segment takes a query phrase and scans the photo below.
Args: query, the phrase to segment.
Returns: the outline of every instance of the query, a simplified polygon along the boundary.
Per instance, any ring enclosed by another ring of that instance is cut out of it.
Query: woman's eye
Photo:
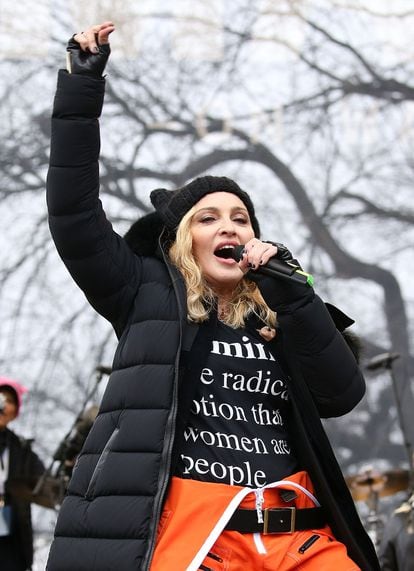
[[[200,219],[200,222],[204,223],[214,221],[215,219],[214,217],[209,215],[210,216],[205,216]]]
[[[239,224],[247,224],[248,222],[248,220],[246,218],[242,217],[237,217],[239,218],[235,218],[234,221]]]

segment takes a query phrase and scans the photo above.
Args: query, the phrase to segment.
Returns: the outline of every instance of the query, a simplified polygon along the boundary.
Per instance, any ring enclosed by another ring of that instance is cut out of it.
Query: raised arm
[[[122,238],[114,231],[103,210],[99,197],[99,168],[100,136],[98,119],[101,113],[104,98],[105,80],[102,76],[109,53],[109,35],[114,29],[112,22],[105,22],[71,38],[68,45],[68,69],[59,71],[58,82],[53,111],[50,163],[47,181],[47,199],[50,229],[58,251],[70,273],[95,309],[111,322],[118,332],[122,328],[140,278],[140,266],[138,258],[134,256]]]

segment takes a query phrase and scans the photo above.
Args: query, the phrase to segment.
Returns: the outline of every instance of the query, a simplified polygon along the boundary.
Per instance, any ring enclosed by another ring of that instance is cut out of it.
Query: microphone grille
[[[232,252],[232,258],[238,262],[241,260],[243,251],[244,249],[244,245],[237,245],[239,246],[235,246]]]

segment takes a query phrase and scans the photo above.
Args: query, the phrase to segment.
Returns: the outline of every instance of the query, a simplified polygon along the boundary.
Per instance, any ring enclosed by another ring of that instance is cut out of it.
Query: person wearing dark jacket
[[[38,457],[31,449],[30,442],[16,435],[8,426],[19,414],[21,407],[23,394],[28,391],[19,382],[0,376],[0,567],[1,571],[25,571],[31,568],[33,560],[33,537],[30,502],[26,498],[13,489],[13,482],[39,478],[44,471],[44,465]]]
[[[261,241],[259,225],[250,196],[227,177],[203,176],[175,190],[157,189],[150,194],[155,211],[136,222],[124,237],[118,236],[107,219],[98,196],[99,123],[106,83],[102,75],[109,52],[108,36],[115,28],[109,21],[74,36],[68,43],[68,69],[60,71],[54,104],[47,195],[50,230],[61,258],[93,307],[112,324],[119,341],[107,387],[98,414],[77,461],[59,516],[47,566],[48,571],[217,570],[255,569],[262,565],[277,569],[325,569],[373,571],[379,569],[374,548],[361,523],[320,419],[347,414],[363,397],[365,386],[359,367],[326,305],[315,293],[308,279],[301,283],[268,277],[257,271],[270,260],[297,265],[282,244]],[[331,313],[342,326],[353,322],[336,309]],[[242,246],[239,262],[232,258],[235,247]]]
[[[414,568],[414,494],[412,493],[392,514],[387,520],[385,524],[378,552],[381,566],[381,571],[412,571]]]

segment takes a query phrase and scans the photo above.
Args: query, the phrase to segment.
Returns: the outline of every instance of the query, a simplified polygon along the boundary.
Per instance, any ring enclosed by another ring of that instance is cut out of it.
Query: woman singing
[[[379,569],[375,552],[362,526],[319,418],[343,415],[353,409],[365,393],[364,379],[341,331],[353,321],[334,308],[327,309],[310,284],[264,275],[261,271],[272,259],[287,263],[292,255],[281,243],[262,241],[252,199],[232,179],[205,175],[175,190],[157,189],[150,194],[155,211],[135,223],[124,238],[118,235],[106,218],[98,194],[99,124],[106,83],[102,76],[109,53],[108,37],[115,27],[109,21],[76,35],[68,42],[69,70],[60,70],[54,106],[48,192],[50,227],[56,246],[66,266],[95,309],[112,323],[119,341],[108,386],[97,417],[79,457],[59,517],[47,567],[49,571],[152,571],[287,570],[368,571]]]

